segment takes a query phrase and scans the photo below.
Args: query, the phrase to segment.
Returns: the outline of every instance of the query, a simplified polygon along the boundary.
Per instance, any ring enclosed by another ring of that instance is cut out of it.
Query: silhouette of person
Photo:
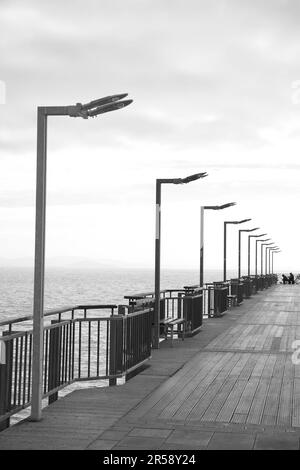
[[[293,273],[290,273],[289,278],[289,284],[294,284],[295,282],[294,276]]]
[[[289,281],[286,275],[282,274],[283,285],[284,284],[285,284],[289,282]]]

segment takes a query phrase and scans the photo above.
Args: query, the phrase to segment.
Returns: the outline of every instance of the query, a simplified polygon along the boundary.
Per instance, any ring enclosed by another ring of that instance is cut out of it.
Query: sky
[[[207,178],[183,186],[165,185],[162,192],[162,268],[199,268],[200,206],[236,202],[236,206],[225,211],[205,211],[205,268],[222,269],[224,220],[253,219],[239,228],[260,227],[283,251],[274,257],[274,270],[300,271],[300,258],[298,246],[300,222],[298,217],[300,164],[300,4],[298,0],[125,0],[0,0],[0,259],[2,265],[23,264],[33,266],[34,250],[36,146],[36,106],[68,105],[118,93],[127,93],[133,103],[124,109],[86,120],[64,117],[51,117],[48,121],[46,264],[63,263],[69,260],[119,267],[154,267],[155,209],[155,178],[176,178],[203,171],[209,173]],[[229,226],[228,231],[228,269],[237,269],[238,226]],[[242,232],[242,270],[247,270],[247,234]],[[252,240],[252,269],[255,242]]]

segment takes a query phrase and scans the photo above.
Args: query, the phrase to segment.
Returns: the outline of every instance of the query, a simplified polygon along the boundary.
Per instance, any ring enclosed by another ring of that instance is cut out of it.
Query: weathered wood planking
[[[260,299],[240,316],[234,325],[216,337],[198,355],[192,366],[177,373],[177,379],[169,379],[169,383],[158,389],[153,396],[141,403],[136,411],[136,416],[142,416],[150,420],[156,419],[165,421],[192,423],[207,422],[242,423],[277,426],[299,426],[300,417],[299,406],[300,366],[296,366],[292,363],[293,341],[300,338],[300,290],[296,287],[293,293],[284,293],[284,300],[281,296],[282,288],[278,287],[266,297]],[[297,294],[299,301],[296,302],[293,294]]]

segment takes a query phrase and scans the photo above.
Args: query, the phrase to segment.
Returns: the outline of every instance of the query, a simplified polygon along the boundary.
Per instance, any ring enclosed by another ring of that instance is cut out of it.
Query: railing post
[[[123,315],[117,315],[111,316],[110,325],[110,341],[109,372],[109,376],[114,376],[122,372],[123,358]],[[117,384],[117,377],[110,377],[109,380],[109,386],[113,386]],[[128,317],[125,318],[128,320]]]
[[[0,340],[0,416],[4,414],[8,411],[8,386],[7,388],[8,383],[7,370],[6,347],[6,343]],[[10,422],[9,418],[4,421],[0,422],[0,431],[1,431],[9,427]]]
[[[0,340],[0,416],[11,410],[11,392],[12,370],[12,354],[11,341],[7,341],[5,342]],[[8,418],[0,423],[0,431],[1,431],[9,427],[10,423],[10,418]],[[3,336],[11,334],[11,333],[7,331],[3,332]]]
[[[48,379],[48,391],[54,389],[60,385],[60,374],[61,352],[61,327],[50,329],[49,352]],[[50,404],[58,399],[58,391],[49,396],[48,403]],[[59,324],[59,321],[55,320],[51,320],[51,324]]]

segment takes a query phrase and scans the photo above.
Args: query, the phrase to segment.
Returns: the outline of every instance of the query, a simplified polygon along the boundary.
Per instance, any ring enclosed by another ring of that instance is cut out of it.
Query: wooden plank
[[[199,399],[197,404],[193,407],[191,411],[187,417],[187,422],[195,421],[199,421],[220,389],[223,387],[224,381],[230,373],[231,369],[232,369],[239,359],[240,355],[235,353],[229,362],[224,366],[223,366],[222,370],[215,380],[212,382],[211,386],[207,389],[206,393],[202,395]]]
[[[294,367],[290,356],[286,356],[285,361],[283,377],[283,382],[281,390],[279,405],[277,420],[278,425],[292,426],[292,403],[294,375]]]
[[[293,393],[293,403],[292,422],[292,426],[296,427],[300,427],[300,380],[299,378],[295,378],[294,382]]]
[[[204,421],[214,421],[218,415],[222,407],[236,383],[238,378],[230,376],[223,382],[221,387],[204,413],[201,419]]]
[[[220,411],[216,418],[216,421],[226,422],[230,422],[240,398],[243,393],[246,386],[248,382],[247,380],[241,380],[239,379],[227,398]]]
[[[279,403],[280,394],[282,382],[282,378],[272,377],[271,380],[270,385],[266,399],[265,406],[263,412],[261,423],[268,425],[275,425],[277,420],[277,416]]]
[[[250,424],[260,424],[263,412],[268,391],[270,383],[270,379],[261,378],[253,398],[253,400],[247,416],[246,422]]]
[[[155,416],[160,416],[160,418],[170,419],[180,409],[182,405],[188,401],[189,401],[190,405],[193,401],[193,396],[197,396],[197,400],[206,390],[210,384],[221,371],[224,363],[229,359],[231,353],[228,353],[220,357],[220,353],[210,353],[206,358],[204,366],[200,369],[199,373],[194,375],[192,379],[183,383],[183,386],[180,390],[177,386],[172,390],[151,409],[151,413],[147,415],[152,418]]]
[[[256,363],[251,375],[253,377],[258,377],[260,378],[266,365],[267,359],[268,361],[269,355],[267,354],[262,354],[258,356]]]
[[[145,400],[136,408],[135,413],[136,417],[141,417],[153,408],[164,396],[169,394],[172,389],[176,387],[176,385],[184,387],[184,385],[188,377],[196,374],[198,370],[196,366],[199,366],[199,355],[195,355],[197,356],[192,360],[176,374],[170,378],[166,381],[152,393],[150,397]],[[202,353],[202,359],[205,360],[205,355],[209,356],[210,353]],[[222,362],[223,359],[221,353],[216,353]]]
[[[257,378],[251,378],[248,382],[246,386],[238,404],[235,411],[235,414],[240,415],[240,414],[244,415],[248,415],[249,410],[251,407],[252,401],[259,383],[259,379]],[[235,422],[234,419],[233,422]]]
[[[218,415],[223,406],[232,390],[236,385],[241,372],[248,360],[246,354],[242,354],[237,362],[231,371],[225,382],[223,386],[218,392],[211,404],[206,411],[202,417],[202,421],[214,421]]]

